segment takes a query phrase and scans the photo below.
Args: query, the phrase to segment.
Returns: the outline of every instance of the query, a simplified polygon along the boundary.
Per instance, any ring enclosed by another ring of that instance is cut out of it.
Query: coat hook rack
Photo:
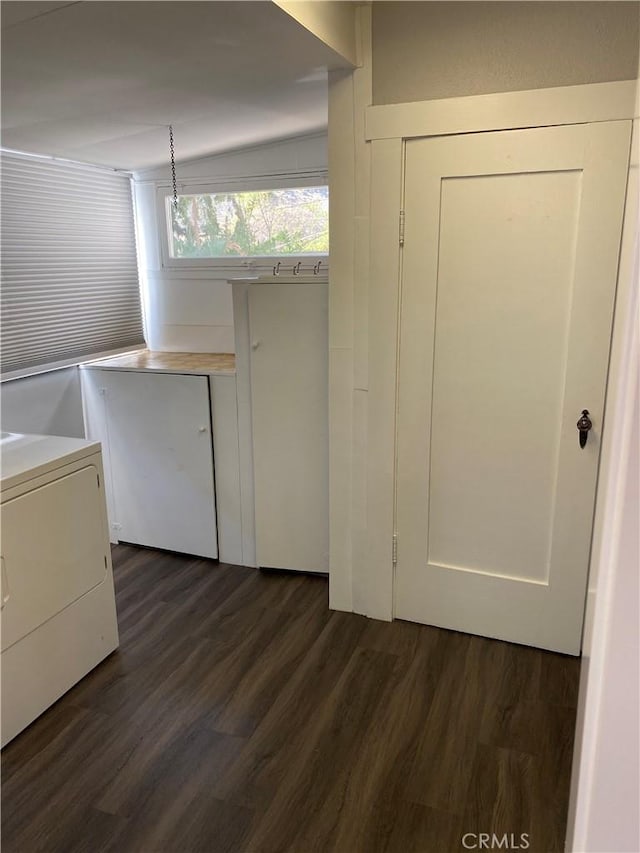
[[[313,266],[303,267],[301,260],[292,266],[291,271],[294,276],[307,275],[311,275],[318,276],[326,272],[322,267],[323,261],[319,259]],[[281,268],[282,264],[279,260],[272,268],[272,276],[276,277],[280,275],[282,271]],[[245,262],[245,266],[252,270],[254,267],[253,262]]]

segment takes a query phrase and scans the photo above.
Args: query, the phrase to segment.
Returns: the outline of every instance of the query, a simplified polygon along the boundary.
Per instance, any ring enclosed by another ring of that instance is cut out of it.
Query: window
[[[323,186],[294,187],[245,191],[208,192],[179,195],[176,210],[171,196],[165,195],[166,215],[170,259],[189,261],[206,259],[230,262],[251,259],[298,259],[306,261],[326,257],[329,250],[328,211],[328,186]]]
[[[2,237],[1,354],[3,374],[14,374],[59,361],[73,362],[106,351],[144,344],[130,178],[112,171],[3,151],[1,155],[2,181],[1,214]]]

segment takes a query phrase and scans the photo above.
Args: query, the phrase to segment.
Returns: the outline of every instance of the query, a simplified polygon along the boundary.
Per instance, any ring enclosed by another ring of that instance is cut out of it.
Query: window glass
[[[204,194],[180,195],[175,210],[171,197],[167,197],[170,254],[172,258],[196,259],[202,258],[314,256],[327,254],[329,250],[328,219],[328,186],[318,186],[239,192],[224,192]]]

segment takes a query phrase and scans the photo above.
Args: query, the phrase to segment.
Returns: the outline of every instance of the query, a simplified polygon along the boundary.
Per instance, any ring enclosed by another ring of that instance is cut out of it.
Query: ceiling
[[[2,45],[1,109],[3,146],[14,150],[51,155],[136,171],[165,163],[168,156],[168,125],[173,124],[177,159],[181,160],[320,130],[327,123],[327,68],[346,67],[345,61],[272,2],[182,2],[175,0],[164,2],[22,2],[5,0],[1,5]]]

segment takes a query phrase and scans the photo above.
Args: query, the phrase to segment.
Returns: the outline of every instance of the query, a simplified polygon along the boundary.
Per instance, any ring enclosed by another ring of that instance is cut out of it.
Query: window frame
[[[272,273],[279,261],[281,274],[289,272],[300,263],[299,274],[310,274],[319,261],[324,274],[329,266],[329,252],[310,255],[257,256],[248,258],[229,256],[222,258],[175,258],[170,255],[170,233],[171,225],[167,200],[172,198],[172,187],[168,182],[156,186],[156,210],[162,268],[171,272],[193,270],[215,271],[223,275],[256,274]],[[258,190],[285,189],[301,187],[328,186],[328,175],[326,171],[315,171],[296,175],[284,174],[211,180],[195,180],[177,183],[178,195],[214,194],[224,192],[248,192]]]

